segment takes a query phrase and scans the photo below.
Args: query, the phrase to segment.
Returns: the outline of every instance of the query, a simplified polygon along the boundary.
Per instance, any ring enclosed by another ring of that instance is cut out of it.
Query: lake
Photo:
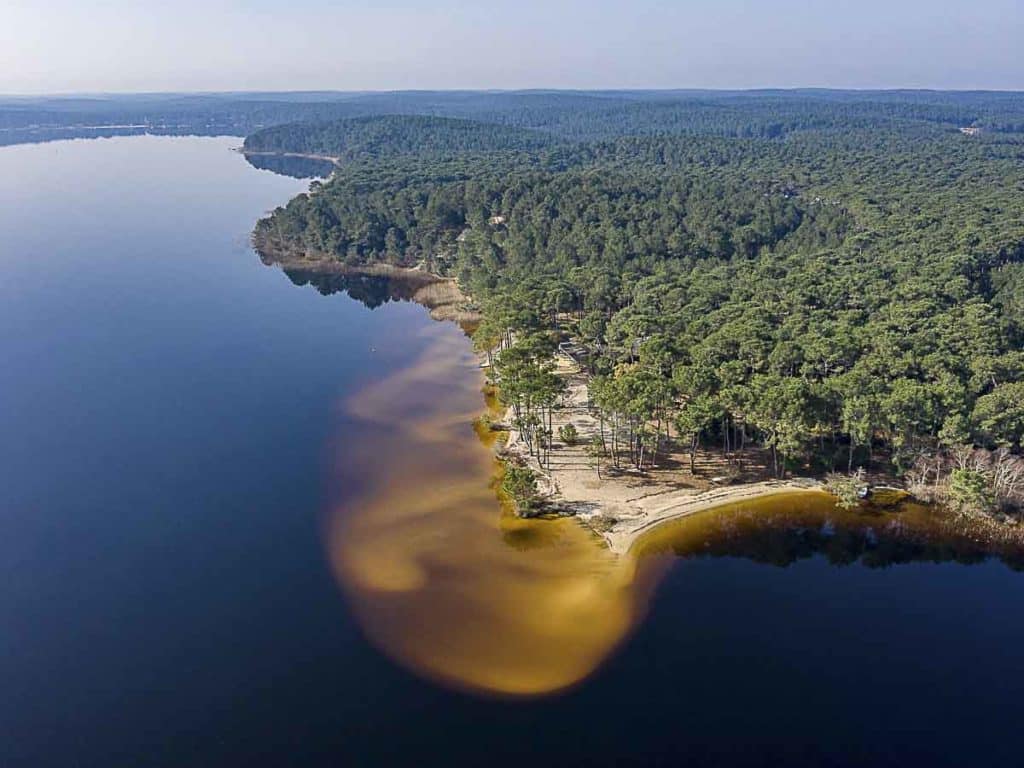
[[[914,546],[870,520],[849,520],[819,506],[777,501],[762,525],[724,515],[702,517],[670,531],[639,562],[615,560],[572,521],[518,521],[501,508],[490,485],[495,467],[471,422],[484,408],[481,377],[466,334],[371,280],[312,280],[263,265],[248,244],[254,220],[307,187],[306,170],[266,161],[257,169],[234,151],[240,139],[135,136],[0,147],[0,686],[0,766],[10,766],[773,765],[1015,764],[1024,677],[1024,572],[956,545]]]

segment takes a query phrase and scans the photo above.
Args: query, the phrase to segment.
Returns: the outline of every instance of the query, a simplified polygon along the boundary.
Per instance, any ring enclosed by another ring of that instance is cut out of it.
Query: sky
[[[386,0],[359,2],[345,0],[0,0],[0,94],[151,91],[592,88],[740,88],[773,87],[1024,89],[1024,0],[634,0],[625,3],[606,0],[521,0],[517,2]]]

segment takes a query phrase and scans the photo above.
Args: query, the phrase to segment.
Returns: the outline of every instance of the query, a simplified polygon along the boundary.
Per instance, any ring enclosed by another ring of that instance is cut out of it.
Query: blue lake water
[[[374,643],[335,576],[325,544],[325,513],[347,498],[391,491],[400,480],[348,473],[339,486],[336,465],[361,459],[368,427],[343,406],[356,394],[412,364],[436,344],[469,348],[458,327],[434,322],[415,304],[391,301],[372,310],[342,293],[324,294],[260,263],[247,241],[255,219],[304,189],[308,182],[254,168],[232,150],[240,139],[139,136],[2,147],[0,159],[0,766],[751,765],[909,765],[1020,764],[1018,729],[1024,690],[1024,575],[999,562],[835,566],[818,553],[780,567],[742,555],[672,559],[643,620],[590,677],[556,695],[518,700],[484,696],[435,682]]]

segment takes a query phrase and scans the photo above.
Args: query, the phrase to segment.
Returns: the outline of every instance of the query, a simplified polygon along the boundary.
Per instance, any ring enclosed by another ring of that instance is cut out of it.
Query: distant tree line
[[[995,92],[883,91],[802,90],[718,91],[671,90],[454,92],[429,91],[364,93],[344,92],[148,94],[0,98],[0,144],[96,135],[98,127],[123,133],[129,125],[136,130],[171,134],[246,135],[286,123],[331,121],[385,115],[414,115],[464,119],[545,133],[563,140],[590,141],[627,136],[695,135],[778,140],[798,133],[926,127],[948,130],[974,126],[988,132],[1018,132],[1024,127],[1024,98],[1019,93]]]

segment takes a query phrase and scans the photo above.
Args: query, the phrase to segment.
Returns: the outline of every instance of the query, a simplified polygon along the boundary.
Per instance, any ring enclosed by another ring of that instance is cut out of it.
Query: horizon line
[[[444,88],[314,89],[228,89],[206,90],[96,90],[37,92],[0,92],[0,99],[21,99],[150,96],[215,96],[238,95],[337,95],[355,96],[397,94],[455,93],[504,94],[559,93],[600,94],[639,93],[757,93],[776,92],[885,93],[920,93],[953,94],[987,93],[1000,94],[1024,94],[1024,88],[999,88],[987,87],[955,88],[908,86],[864,87],[846,87],[808,85],[802,86],[708,87],[675,86],[671,87],[552,87],[536,86],[517,88],[462,87]]]

